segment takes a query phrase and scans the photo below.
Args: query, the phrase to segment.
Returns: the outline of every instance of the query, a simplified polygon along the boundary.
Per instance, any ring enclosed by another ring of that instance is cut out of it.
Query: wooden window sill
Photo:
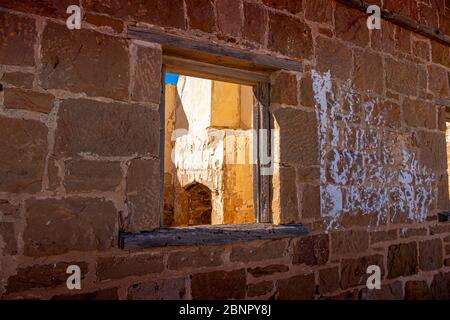
[[[257,240],[287,238],[308,235],[309,231],[304,225],[300,224],[281,225],[265,224],[243,224],[239,225],[219,225],[167,228],[162,228],[154,231],[135,233],[121,233],[119,237],[119,247],[126,250],[133,249],[139,249],[155,247],[172,246],[206,245],[223,244],[237,242]]]

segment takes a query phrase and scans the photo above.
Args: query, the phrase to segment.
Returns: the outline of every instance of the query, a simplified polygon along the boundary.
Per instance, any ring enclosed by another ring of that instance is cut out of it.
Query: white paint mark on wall
[[[392,122],[387,113],[395,111],[389,106],[380,106],[380,99],[374,98],[363,100],[357,92],[353,90],[349,80],[333,88],[330,71],[322,74],[312,69],[313,87],[316,106],[320,152],[321,208],[321,216],[331,218],[329,229],[338,225],[341,215],[370,215],[376,218],[375,223],[379,224],[387,219],[389,212],[391,221],[401,215],[405,215],[412,220],[424,221],[434,199],[433,190],[436,179],[432,171],[418,161],[415,152],[408,142],[407,135],[392,127]]]

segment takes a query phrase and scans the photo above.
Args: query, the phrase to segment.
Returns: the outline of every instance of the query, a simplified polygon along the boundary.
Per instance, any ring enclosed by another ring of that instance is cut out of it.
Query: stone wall
[[[121,0],[81,0],[84,13],[82,29],[70,31],[65,27],[66,7],[74,1],[58,0],[45,2],[0,0],[0,131],[3,138],[0,147],[0,294],[3,299],[25,298],[130,299],[155,298],[259,298],[296,299],[317,298],[356,299],[398,298],[413,299],[450,298],[450,224],[437,222],[437,212],[449,209],[445,151],[445,109],[433,103],[435,98],[449,99],[449,47],[384,21],[381,30],[367,30],[365,14],[333,1],[221,0],[140,0],[124,7]],[[216,246],[161,248],[127,252],[117,248],[118,231],[137,231],[158,228],[161,202],[159,174],[159,118],[161,51],[160,45],[126,39],[127,25],[156,25],[170,32],[204,38],[253,51],[302,61],[303,72],[279,72],[273,75],[270,110],[280,134],[276,138],[277,168],[274,177],[273,213],[276,223],[303,222],[312,231],[307,237]],[[377,0],[383,6],[450,35],[449,1]],[[378,264],[383,272],[382,290],[369,291],[365,286],[367,265]],[[68,264],[79,264],[83,277],[81,291],[69,291],[65,285]]]

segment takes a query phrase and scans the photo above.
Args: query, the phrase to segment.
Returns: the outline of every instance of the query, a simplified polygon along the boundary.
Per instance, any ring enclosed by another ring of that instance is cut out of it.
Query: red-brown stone
[[[132,4],[124,5],[122,0],[105,0],[101,1],[95,0],[87,0],[83,2],[83,7],[87,12],[92,11],[98,13],[105,14],[124,20],[145,22],[163,27],[169,27],[181,29],[185,29],[186,25],[184,11],[184,0],[154,0],[150,1],[146,0],[133,0]]]
[[[30,111],[45,113],[49,113],[53,108],[54,96],[50,94],[31,91],[27,90],[9,88],[5,90],[4,97],[4,104],[7,109],[22,109]]]
[[[106,35],[93,31],[84,29],[73,32],[64,25],[49,22],[44,31],[41,42],[42,70],[38,76],[44,89],[62,89],[78,93],[85,93],[90,96],[99,96],[122,100],[128,100],[130,77],[129,73],[130,65],[127,44],[125,40]]]
[[[114,237],[117,235],[118,230],[116,224],[118,219],[116,210],[112,202],[96,198],[77,198],[53,199],[32,199],[26,201],[26,221],[27,225],[23,234],[24,246],[24,254],[28,256],[37,257],[47,256],[59,254],[71,251],[81,251],[102,250],[107,249],[112,247]]]
[[[249,41],[254,42],[260,45],[264,45],[266,36],[267,14],[267,10],[262,6],[258,4],[252,3],[244,2],[243,10],[244,14],[244,18],[243,35],[244,39]]]
[[[36,29],[34,20],[26,17],[14,15],[2,12],[0,16],[0,64],[22,66],[35,66],[34,53],[34,45],[36,37]],[[13,1],[7,1],[10,3]]]
[[[131,161],[128,171],[126,191],[128,211],[129,213],[128,222],[125,228],[128,232],[148,231],[152,230],[160,226],[160,186],[159,173],[160,165],[158,160],[151,160],[137,159]]]
[[[75,157],[83,153],[105,156],[159,155],[159,116],[157,112],[148,107],[137,105],[128,105],[116,103],[106,103],[82,99],[70,99],[63,102],[59,111],[55,142],[55,155],[63,157]]]
[[[197,29],[206,32],[214,32],[216,29],[215,18],[214,5],[214,1],[210,0],[186,0],[187,15],[189,23],[189,29]]]
[[[295,58],[302,59],[310,59],[312,55],[312,38],[311,31],[308,25],[296,18],[279,13],[271,12],[269,14],[269,27],[268,48],[273,51]]]
[[[142,253],[144,254],[137,254],[124,256],[104,257],[99,257],[97,264],[97,280],[116,279],[124,278],[128,276],[140,276],[149,274],[162,272],[164,268],[162,255],[150,253],[150,254]]]
[[[371,275],[367,273],[367,268],[371,265],[375,265],[381,268],[381,276],[384,277],[384,270],[383,255],[373,255],[354,259],[343,259],[341,263],[341,285],[342,289],[345,289],[361,285],[366,284],[367,278]]]
[[[246,288],[246,276],[245,269],[237,269],[239,270],[227,271],[216,271],[204,273],[199,273],[192,275],[191,284],[192,298],[196,300],[209,300],[216,299],[220,300],[231,299],[244,299]]]
[[[321,234],[305,237],[300,238],[294,245],[293,264],[304,264],[312,266],[317,265],[323,265],[327,263],[329,254],[329,239],[327,234]]]
[[[345,41],[349,41],[359,46],[364,47],[368,45],[369,37],[369,31],[366,24],[367,20],[367,16],[366,14],[342,4],[336,3],[334,22],[335,20],[335,30],[337,37]]]
[[[286,241],[282,240],[275,240],[273,241],[268,241],[262,242],[255,246],[255,245],[240,246],[232,248],[230,256],[230,261],[235,262],[235,261],[244,262],[256,261],[283,258],[286,254],[286,249],[287,245]]]
[[[0,135],[5,138],[0,147],[0,178],[0,191],[18,193],[22,192],[33,193],[41,190],[42,179],[45,157],[47,150],[47,129],[45,125],[39,121],[0,117]]]
[[[297,79],[295,74],[284,72],[280,72],[272,77],[271,98],[271,102],[284,104],[296,106],[298,102],[297,98],[298,92],[298,84]]]
[[[82,160],[70,160],[65,163],[65,175],[64,184],[67,192],[81,192],[104,191],[115,191],[115,190],[122,180],[123,174],[119,162],[106,162]]]
[[[387,263],[388,274],[387,277],[391,279],[401,276],[406,276],[416,274],[418,271],[418,267],[417,246],[416,242],[412,242],[408,243],[404,243],[389,246],[388,252]]]
[[[431,240],[427,240],[419,242],[419,266],[421,270],[425,271],[429,271],[438,269],[442,267],[443,261],[443,256],[442,241],[439,239],[433,239]]]
[[[286,279],[278,280],[276,284],[277,288],[277,299],[282,300],[310,300],[314,299],[315,289],[315,285],[314,274],[309,274],[303,275],[299,275]]]
[[[74,261],[70,262],[60,262],[53,264],[48,264],[40,265],[38,264],[26,267],[19,267],[16,274],[8,278],[7,289],[7,293],[24,291],[36,288],[53,288],[65,285],[68,277],[67,271],[67,267],[71,265],[79,266],[81,271],[81,279],[85,278],[87,272],[88,266],[87,262]]]

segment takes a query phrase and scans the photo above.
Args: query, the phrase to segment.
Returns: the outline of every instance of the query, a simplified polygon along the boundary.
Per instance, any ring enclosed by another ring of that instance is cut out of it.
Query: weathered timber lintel
[[[299,61],[276,57],[269,55],[257,53],[242,49],[233,47],[223,44],[214,43],[209,40],[200,39],[189,36],[173,34],[160,29],[129,26],[127,32],[129,37],[132,38],[161,44],[166,55],[174,50],[183,51],[184,55],[187,51],[207,54],[211,56],[210,61],[205,62],[212,62],[213,59],[216,64],[222,64],[229,67],[233,66],[234,62],[237,66],[251,70],[269,71],[273,71],[282,69],[296,71],[302,71],[302,66]],[[196,58],[202,58],[197,55]],[[185,56],[183,58],[190,58]]]
[[[429,38],[439,42],[448,46],[450,46],[450,36],[442,34],[438,30],[419,23],[413,19],[402,15],[397,14],[388,10],[381,8],[381,17],[388,21]],[[357,9],[366,13],[367,7],[371,5],[366,2],[361,0],[335,0],[338,2],[347,6]]]
[[[223,244],[243,241],[247,241],[269,239],[276,239],[292,237],[304,236],[309,233],[308,229],[303,225],[299,224],[285,225],[259,224],[244,224],[242,225],[223,225],[201,226],[177,228],[167,228],[159,229],[154,231],[137,233],[121,233],[119,237],[119,246],[123,249],[127,250],[132,249],[138,249],[154,247],[173,246],[204,245]]]
[[[171,56],[167,56],[163,55],[163,62],[166,66],[166,72],[181,74],[189,76],[204,78],[213,80],[224,81],[247,85],[254,85],[260,82],[270,82],[270,73],[254,72],[238,69],[231,69],[226,67],[214,65],[193,60],[184,59]]]

